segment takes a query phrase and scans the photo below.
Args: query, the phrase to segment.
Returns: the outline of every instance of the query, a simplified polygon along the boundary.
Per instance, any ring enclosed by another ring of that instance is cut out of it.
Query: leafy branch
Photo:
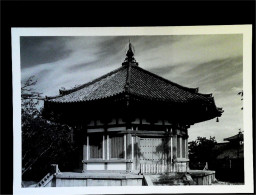
[[[34,76],[28,78],[21,87],[21,96],[22,132],[22,179],[37,180],[41,179],[46,173],[49,169],[50,163],[60,163],[61,161],[62,168],[66,166],[72,166],[72,162],[67,161],[73,159],[74,151],[76,148],[71,141],[71,127],[63,124],[59,124],[45,119],[42,116],[42,110],[39,109],[39,101],[43,99],[41,96],[42,93],[37,92],[34,87],[36,85],[37,81]]]

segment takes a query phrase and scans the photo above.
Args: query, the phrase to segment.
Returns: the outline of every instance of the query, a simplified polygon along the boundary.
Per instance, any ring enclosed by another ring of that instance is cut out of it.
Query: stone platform
[[[45,186],[58,187],[70,187],[89,186],[142,186],[143,179],[143,175],[138,175],[137,173],[115,172],[106,172],[92,171],[90,172],[83,173],[69,172],[63,172],[56,175],[49,185]]]
[[[211,185],[214,181],[215,183],[216,178],[215,177],[215,171],[205,170],[189,170],[188,172],[196,183],[198,185]]]
[[[190,170],[190,171],[183,173],[175,172],[177,173],[169,173],[157,175],[145,175],[145,180],[147,185],[165,186],[180,185],[210,185],[215,182],[215,171],[197,170]]]

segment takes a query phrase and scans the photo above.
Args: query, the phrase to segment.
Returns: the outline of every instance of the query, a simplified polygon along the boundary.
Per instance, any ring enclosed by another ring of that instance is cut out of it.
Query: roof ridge
[[[175,86],[180,88],[183,89],[188,90],[190,92],[194,93],[199,94],[198,91],[199,88],[191,88],[180,85],[174,82],[164,78],[151,72],[149,72],[149,71],[137,66],[133,66],[133,67],[143,71],[146,72],[146,73],[151,75],[168,83],[175,85]]]
[[[79,90],[98,81],[99,81],[113,74],[114,74],[119,71],[126,68],[125,66],[122,66],[106,74],[91,81],[86,83],[74,88],[66,90],[63,90],[59,89],[59,92],[62,97],[62,95],[66,95],[68,94]]]
[[[126,75],[126,82],[124,88],[125,91],[129,93],[130,93],[130,89],[131,75],[131,66],[133,65],[129,64],[124,66],[128,67],[127,68]]]

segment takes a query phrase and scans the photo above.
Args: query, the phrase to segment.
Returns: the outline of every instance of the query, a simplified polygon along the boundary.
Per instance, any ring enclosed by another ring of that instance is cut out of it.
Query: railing
[[[143,173],[148,174],[146,173],[155,174],[167,172],[168,168],[168,165],[160,164],[140,164],[140,172]]]
[[[36,186],[37,187],[45,187],[53,178],[53,174],[52,176],[49,172]]]
[[[60,174],[60,171],[57,164],[52,164],[51,167],[51,172],[46,175],[42,180],[40,180],[36,186],[37,187],[44,187],[53,179],[54,175]]]
[[[141,173],[150,174],[160,174],[168,172],[186,172],[188,171],[187,167],[187,163],[185,162],[174,162],[176,163],[164,164],[140,164],[140,171]]]
[[[187,172],[188,170],[188,162],[181,162],[183,161],[174,163],[175,170],[172,172]]]

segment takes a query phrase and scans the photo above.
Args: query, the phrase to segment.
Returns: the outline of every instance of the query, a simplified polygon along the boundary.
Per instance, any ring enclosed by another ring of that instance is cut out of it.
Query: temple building
[[[219,151],[218,152],[218,156],[216,158],[215,162],[209,162],[213,164],[212,166],[216,172],[216,178],[222,181],[243,182],[244,184],[244,136],[243,134],[240,130],[239,133],[229,137],[222,139],[226,142],[219,143],[215,146],[215,150]]]
[[[167,172],[185,172],[189,170],[188,147],[188,130],[191,125],[218,117],[220,117],[223,111],[221,108],[216,107],[212,94],[202,94],[198,92],[198,88],[188,88],[168,80],[141,68],[134,58],[134,51],[133,46],[129,42],[129,48],[126,54],[126,58],[120,67],[90,82],[68,90],[59,90],[59,95],[52,97],[46,97],[44,103],[44,116],[49,120],[67,124],[73,127],[73,139],[80,147],[79,156],[77,160],[77,169],[79,173],[75,173],[69,177],[80,178],[92,178],[94,174],[99,178],[102,173],[119,173],[125,178],[134,178],[140,179],[143,174],[159,174]],[[140,185],[142,181],[130,183],[126,181],[126,185]],[[65,178],[64,172],[59,178]],[[103,181],[105,176],[101,176]],[[100,185],[100,181],[96,184]]]

